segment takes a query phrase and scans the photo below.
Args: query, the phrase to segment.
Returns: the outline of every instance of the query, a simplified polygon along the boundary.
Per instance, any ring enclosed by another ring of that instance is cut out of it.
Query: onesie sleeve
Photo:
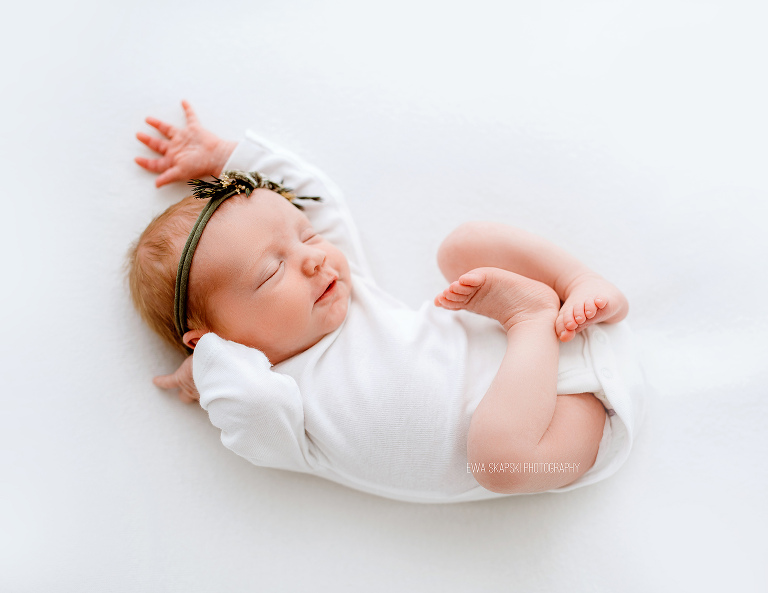
[[[301,472],[312,472],[310,453],[304,427],[304,412],[299,390],[293,378],[271,370],[271,363],[261,351],[223,339],[212,333],[207,333],[199,340],[195,350],[193,362],[193,377],[200,396],[200,405],[208,412],[211,423],[221,430],[221,441],[228,448],[256,465]]]
[[[283,183],[294,191],[297,196],[318,196],[322,198],[322,202],[307,200],[299,201],[316,231],[343,251],[347,258],[353,271],[372,278],[369,265],[364,254],[357,229],[342,193],[337,186],[315,167],[306,163],[292,153],[271,143],[248,130],[244,138],[238,145],[224,166],[223,171],[232,170],[257,171],[273,181]]]

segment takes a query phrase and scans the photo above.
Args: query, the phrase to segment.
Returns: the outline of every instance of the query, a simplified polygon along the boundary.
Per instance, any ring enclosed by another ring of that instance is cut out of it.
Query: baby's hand
[[[179,389],[179,397],[182,402],[187,403],[191,403],[195,401],[199,401],[199,394],[196,388],[193,380],[192,367],[193,356],[190,354],[175,372],[169,375],[158,376],[153,379],[153,383],[157,386],[163,389]]]
[[[182,101],[187,121],[187,127],[178,129],[171,125],[151,117],[146,117],[146,122],[158,130],[166,138],[157,138],[138,131],[136,136],[143,143],[163,157],[156,159],[150,159],[143,157],[136,157],[135,162],[149,171],[160,174],[155,180],[156,188],[175,181],[184,181],[194,178],[201,178],[210,175],[218,176],[236,146],[236,142],[225,141],[201,126],[195,113],[187,101]]]

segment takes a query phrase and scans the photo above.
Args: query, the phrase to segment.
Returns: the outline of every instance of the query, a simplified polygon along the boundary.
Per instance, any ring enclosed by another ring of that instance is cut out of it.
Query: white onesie
[[[503,496],[480,487],[467,463],[466,443],[471,416],[498,371],[506,349],[506,335],[498,322],[466,311],[448,311],[427,302],[416,312],[382,291],[373,280],[349,212],[339,190],[318,171],[249,132],[224,167],[259,172],[296,190],[297,195],[322,196],[323,203],[302,202],[315,230],[344,251],[352,273],[352,291],[347,315],[341,326],[307,350],[272,367],[262,352],[206,333],[198,342],[192,364],[201,404],[220,433],[223,445],[257,465],[309,473],[373,494],[411,502],[458,502]],[[594,392],[610,410],[595,466],[573,484],[553,491],[560,492],[599,481],[614,473],[627,458],[642,415],[645,385],[633,352],[631,335],[625,323],[589,327],[560,348],[558,394]],[[528,466],[487,466],[484,471],[568,472],[575,469],[564,464],[538,464]]]

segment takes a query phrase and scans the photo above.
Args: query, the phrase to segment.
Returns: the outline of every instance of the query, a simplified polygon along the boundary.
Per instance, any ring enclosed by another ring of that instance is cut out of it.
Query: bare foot
[[[560,301],[553,289],[542,283],[503,269],[483,266],[466,273],[435,298],[435,305],[451,310],[465,309],[499,321],[506,331],[522,321],[546,318],[551,321],[555,319]]]
[[[614,285],[597,274],[591,274],[578,277],[566,291],[567,297],[559,312],[555,324],[555,330],[557,335],[562,342],[568,342],[587,327],[596,323],[615,323],[625,318],[628,312],[628,301],[621,291]]]

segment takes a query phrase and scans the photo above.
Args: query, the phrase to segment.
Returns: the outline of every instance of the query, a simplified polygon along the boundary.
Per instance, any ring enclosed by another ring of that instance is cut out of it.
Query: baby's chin
[[[338,279],[336,289],[338,291],[335,302],[331,303],[328,312],[325,328],[329,334],[337,330],[344,322],[348,314],[351,302],[352,290],[351,282],[347,279]]]
[[[302,351],[309,349],[315,345],[327,336],[333,333],[341,327],[346,319],[349,311],[351,300],[351,286],[345,282],[339,282],[336,288],[339,292],[335,301],[327,305],[327,310],[319,325],[319,331],[315,336]]]

